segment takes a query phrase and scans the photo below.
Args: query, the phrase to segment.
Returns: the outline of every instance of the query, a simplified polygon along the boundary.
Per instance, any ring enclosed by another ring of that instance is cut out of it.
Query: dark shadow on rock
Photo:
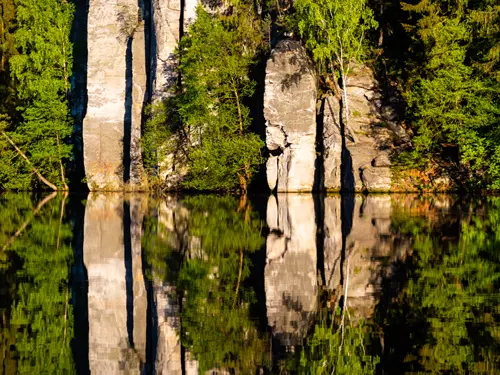
[[[70,37],[73,44],[73,73],[71,79],[71,84],[72,88],[70,96],[70,103],[71,113],[74,119],[73,133],[72,138],[74,160],[68,171],[68,176],[70,183],[70,188],[72,191],[87,190],[87,186],[83,182],[85,175],[83,139],[83,121],[86,115],[88,99],[87,88],[88,50],[88,24],[89,0],[73,0],[75,7],[75,15]]]
[[[346,145],[346,126],[342,117],[343,107],[342,102],[339,108],[339,115],[341,131],[342,142],[341,159],[341,193],[353,193],[355,190],[355,183],[351,153],[350,152]]]
[[[130,206],[129,202],[123,202],[123,228],[124,250],[124,257],[126,289],[126,300],[127,320],[126,324],[129,344],[129,348],[134,348],[134,299],[133,284],[132,261],[131,225],[131,221]]]
[[[321,193],[325,190],[324,185],[325,178],[324,177],[324,134],[324,111],[325,103],[326,99],[321,99],[321,105],[319,110],[316,115],[316,138],[315,142],[316,152],[315,169],[313,187],[313,192]]]
[[[74,319],[74,337],[71,343],[76,373],[79,375],[86,375],[90,374],[89,354],[89,327],[88,304],[88,279],[87,270],[84,261],[83,247],[84,237],[84,227],[85,207],[83,202],[84,196],[76,196],[70,198],[68,206],[68,214],[72,218],[73,232],[74,233],[72,243],[74,258],[74,262],[72,266],[70,283],[72,291],[72,300]]]
[[[123,149],[123,182],[126,183],[130,181],[131,154],[130,150],[131,146],[132,118],[132,107],[133,71],[132,67],[133,61],[132,50],[133,38],[128,38],[127,42],[126,55],[125,90],[125,103],[124,126]]]

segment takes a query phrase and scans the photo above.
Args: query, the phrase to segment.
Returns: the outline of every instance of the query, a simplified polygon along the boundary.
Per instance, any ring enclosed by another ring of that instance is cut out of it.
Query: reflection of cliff
[[[328,196],[324,198],[325,224],[324,251],[326,287],[337,295],[343,294],[346,283],[348,278],[348,306],[364,317],[369,317],[372,313],[381,290],[382,279],[392,272],[392,263],[405,256],[410,249],[407,243],[399,243],[391,231],[392,199],[390,195],[374,195],[366,196]]]
[[[132,200],[129,205],[121,194],[95,194],[91,193],[88,198],[85,214],[83,254],[88,276],[89,359],[91,373],[101,374],[122,373],[140,373],[146,360],[146,327],[147,299],[142,269],[140,237],[142,203],[140,199]]]
[[[157,324],[156,332],[157,338],[155,373],[165,375],[198,375],[198,365],[183,348],[179,340],[180,322],[180,308],[173,282],[165,281],[172,277],[168,274],[174,270],[175,266],[171,263],[167,270],[160,268],[166,264],[159,263],[153,270],[154,275],[153,279],[154,299],[156,308]],[[158,235],[165,244],[165,247],[179,253],[186,249],[188,241],[187,221],[188,211],[175,199],[168,197],[158,206]]]
[[[317,261],[316,228],[313,195],[287,194],[278,194],[278,201],[273,195],[269,198],[267,210],[267,221],[271,231],[267,240],[267,251],[265,273],[265,287],[268,324],[272,327],[273,333],[284,346],[299,345],[307,332],[310,318],[316,309],[317,297],[316,265]]]

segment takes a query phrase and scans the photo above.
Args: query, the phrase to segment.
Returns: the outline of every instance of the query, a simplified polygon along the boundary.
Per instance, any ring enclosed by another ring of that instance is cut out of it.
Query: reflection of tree
[[[408,283],[398,298],[399,303],[391,307],[384,319],[386,340],[384,344],[393,348],[394,354],[387,357],[388,365],[394,368],[435,373],[458,373],[479,372],[493,373],[499,369],[500,334],[497,325],[500,318],[498,289],[500,280],[500,198],[489,198],[485,206],[474,205],[470,207],[469,214],[459,227],[459,238],[446,233],[451,224],[438,226],[430,224],[421,218],[414,219],[407,216],[405,221],[392,222],[401,230],[413,236],[415,254],[408,262],[407,269]]]
[[[379,358],[371,355],[366,347],[368,340],[368,332],[362,319],[353,319],[347,309],[342,312],[339,308],[334,312],[325,307],[320,309],[317,322],[312,333],[308,337],[299,353],[291,357],[287,365],[287,373],[296,374],[357,374],[362,375],[374,374]]]
[[[70,301],[71,297],[68,285],[70,264],[73,254],[71,246],[71,228],[64,217],[65,196],[52,197],[37,211],[39,205],[32,205],[29,195],[13,195],[3,195],[0,204],[0,218],[2,225],[0,232],[0,246],[8,242],[9,259],[16,262],[15,281],[11,279],[15,286],[10,289],[17,291],[10,294],[11,304],[8,308],[7,327],[4,331],[11,335],[7,340],[2,337],[1,343],[8,343],[13,352],[6,355],[12,357],[15,352],[17,372],[27,374],[44,374],[69,373],[73,371],[72,354],[70,345],[73,335],[73,322]],[[26,230],[19,231],[24,225]],[[11,240],[16,233],[15,239]]]
[[[183,199],[182,205],[188,212],[181,216],[181,210],[177,208],[177,220],[174,225],[170,223],[171,232],[168,237],[158,226],[149,232],[156,232],[156,240],[147,239],[146,242],[164,246],[163,250],[150,245],[147,256],[158,264],[159,257],[172,259],[176,243],[183,257],[175,263],[179,268],[177,272],[171,268],[165,274],[175,284],[178,297],[182,304],[180,315],[181,319],[181,340],[183,344],[198,361],[200,373],[214,368],[225,369],[238,374],[255,373],[257,367],[263,364],[265,353],[265,343],[250,315],[250,306],[254,299],[254,292],[245,283],[250,274],[251,263],[248,254],[261,248],[264,242],[261,232],[262,223],[246,202],[239,203],[234,197],[209,196],[194,196]],[[183,234],[185,229],[190,233],[187,243]]]

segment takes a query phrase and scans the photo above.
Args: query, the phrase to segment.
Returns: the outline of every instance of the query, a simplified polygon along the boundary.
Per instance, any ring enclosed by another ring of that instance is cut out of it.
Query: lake
[[[336,195],[284,194],[246,197],[207,195],[187,195],[156,198],[148,195],[112,193],[80,195],[3,193],[0,197],[0,374],[285,374],[356,374],[481,373],[500,373],[500,197],[469,198],[447,195]]]

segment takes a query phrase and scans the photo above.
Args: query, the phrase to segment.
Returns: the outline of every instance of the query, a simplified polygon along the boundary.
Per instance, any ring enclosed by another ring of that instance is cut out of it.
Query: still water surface
[[[372,195],[324,196],[289,194],[244,199],[210,195],[156,198],[145,195],[102,194],[76,195],[36,195],[7,193],[0,196],[0,374],[247,374],[307,374],[500,373],[500,197],[472,200],[451,196]]]

